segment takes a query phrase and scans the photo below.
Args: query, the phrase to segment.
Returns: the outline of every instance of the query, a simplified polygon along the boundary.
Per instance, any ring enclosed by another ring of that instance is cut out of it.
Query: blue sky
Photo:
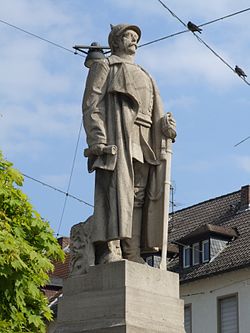
[[[250,140],[234,148],[234,145],[249,135],[250,86],[246,84],[196,39],[191,32],[184,34],[138,49],[136,61],[151,73],[159,87],[166,111],[171,111],[176,119],[178,136],[173,148],[172,180],[175,188],[174,195],[177,210],[199,202],[237,190],[249,183],[250,169]],[[14,163],[15,167],[25,174],[66,191],[68,183],[81,121],[81,102],[87,71],[80,56],[54,46],[0,23],[0,146],[6,158]],[[53,0],[0,0],[1,13],[0,19],[71,49],[74,44],[89,44],[95,40],[107,46],[107,38],[111,24],[128,23],[139,25],[142,31],[141,44],[182,30],[183,26],[156,0]],[[249,51],[250,11],[204,27],[201,37],[233,67],[237,64],[250,76]],[[201,1],[195,0],[163,1],[185,22],[192,21],[198,24],[247,8],[250,1],[219,0]],[[57,233],[64,203],[64,195],[25,178],[24,190],[35,207]],[[69,193],[93,205],[94,175],[87,172],[83,150],[86,146],[85,137],[82,130]],[[93,213],[92,208],[69,197],[66,206],[59,234],[68,236],[71,226],[85,219]]]

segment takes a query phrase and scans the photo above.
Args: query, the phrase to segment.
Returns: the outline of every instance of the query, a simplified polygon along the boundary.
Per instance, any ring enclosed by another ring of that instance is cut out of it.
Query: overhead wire
[[[78,136],[77,145],[74,157],[70,175],[69,180],[68,187],[66,192],[40,181],[27,175],[23,174],[26,178],[29,178],[40,183],[45,186],[52,188],[64,194],[65,194],[65,198],[61,216],[58,231],[58,235],[61,226],[68,197],[71,197],[89,206],[94,207],[90,204],[70,194],[69,195],[69,190],[71,182],[75,161],[76,157],[76,153],[78,146],[79,142],[79,138],[81,130],[82,124],[81,125]],[[41,40],[66,51],[75,54],[85,57],[85,56],[63,46],[24,29],[17,26],[1,19],[0,18],[0,22],[19,31]],[[214,23],[221,20],[243,13],[250,10],[250,7],[245,9],[241,10],[207,22],[200,24],[199,27]],[[194,33],[193,33],[200,42],[202,43],[216,56],[235,73],[235,71],[232,66],[231,66],[216,52],[205,42],[198,36]],[[137,47],[141,47],[155,43],[162,40],[182,34],[189,31],[188,29],[182,31],[171,34],[140,45]],[[186,24],[171,10],[167,7],[163,1],[158,0],[164,8],[168,10],[172,16],[176,18],[180,23],[186,27]],[[250,85],[245,78],[239,77],[249,85]],[[237,145],[246,140],[246,139],[237,144]]]
[[[184,23],[172,10],[171,10],[167,7],[163,1],[159,0],[157,1],[160,2],[163,7],[168,10],[170,14],[174,17],[182,24],[186,27],[185,21]]]
[[[82,123],[81,121],[78,134],[77,141],[74,154],[73,160],[71,168],[70,176],[69,179],[66,193],[61,215],[57,232],[57,235],[59,235],[60,230],[62,223],[65,211],[68,198],[68,193],[70,189],[72,177],[75,165],[76,157],[78,149],[79,143],[82,127]]]
[[[225,60],[215,51],[201,38],[193,31],[192,30],[193,35],[202,43],[217,57],[229,68],[235,73],[233,74],[237,74],[238,76],[240,78],[248,85],[250,85],[250,84],[245,78],[241,76],[236,73],[235,69]],[[177,19],[180,23],[186,27],[186,25],[173,11],[168,8],[168,6],[160,0],[156,0],[159,2],[160,2],[163,7],[168,10],[171,15]]]
[[[62,194],[67,195],[67,196],[72,198],[80,202],[91,207],[95,207],[93,205],[75,196],[60,189],[56,187],[42,181],[37,179],[37,178],[32,177],[24,173],[21,173],[24,177],[36,182],[44,186],[54,190]]]
[[[73,54],[76,54],[82,57],[85,57],[85,55],[80,54],[76,51],[74,51],[63,46],[59,44],[49,40],[29,31],[19,27],[4,20],[0,19],[0,23],[2,23],[8,26],[20,31],[33,37],[37,38],[54,46],[62,49]],[[198,36],[193,32],[193,33],[198,40],[202,43],[217,57],[230,69],[236,74],[237,74],[234,68],[214,50],[201,38]],[[199,27],[214,23],[218,21],[243,13],[249,10],[250,10],[250,6],[249,8],[244,9],[224,16],[201,24],[197,26]],[[139,45],[138,48],[142,47],[161,41],[184,33],[189,31],[189,29],[187,29],[182,31],[174,33],[170,35],[162,37],[146,43]],[[182,25],[186,27],[186,26],[185,22],[180,19],[163,1],[159,0],[158,0],[164,8],[168,10],[170,14],[178,20]],[[246,79],[246,78],[239,75],[238,76],[248,85],[250,85],[250,84]]]
[[[39,39],[52,45],[65,50],[74,54],[81,55],[79,56],[85,57],[84,55],[80,54],[77,52],[67,48],[59,44],[49,40],[29,31],[19,27],[4,20],[0,19],[0,23],[2,23],[20,31],[31,36]],[[198,27],[200,27],[208,25],[224,19],[226,19],[245,12],[250,10],[250,7],[247,8],[218,18],[217,18],[204,23],[198,25]],[[191,31],[188,29],[181,31],[168,35],[161,37],[145,43],[139,45],[138,48],[140,48],[160,41],[179,35]],[[186,24],[175,15],[174,12],[169,9],[163,2],[159,0],[162,5],[175,17],[183,24],[186,26]],[[106,51],[105,54],[110,52],[111,51]]]
[[[247,8],[233,13],[232,13],[216,19],[209,21],[205,23],[200,24],[199,27],[208,25],[224,19],[235,16],[236,15],[243,13],[250,10],[250,7]]]
[[[244,142],[250,138],[250,136],[249,136],[245,138],[239,142],[234,145],[235,148],[237,146]]]
[[[161,37],[145,43],[139,45],[138,48],[146,46],[163,40],[191,31],[189,29],[185,29],[185,30],[180,31],[172,34]],[[250,7],[227,15],[221,17],[198,25],[198,27],[200,27],[208,25],[224,19],[226,19],[245,12],[250,10]]]
[[[86,205],[93,207],[94,206],[70,194],[69,193],[75,162],[79,143],[80,135],[82,127],[82,122],[79,130],[77,142],[70,174],[67,190],[66,192],[52,186],[36,179],[25,174],[22,175],[25,177],[31,179],[43,185],[53,189],[61,193],[65,194],[65,198],[59,223],[58,231],[56,232],[58,237],[59,233],[62,223],[64,215],[68,197],[71,197],[85,204]],[[51,41],[38,35],[19,27],[1,19],[0,18],[0,23],[2,23],[17,30],[50,44],[54,46],[59,48],[76,55],[76,54],[82,57],[86,57],[84,55],[80,54],[77,52],[67,48],[57,43]]]
[[[36,38],[48,43],[54,46],[62,49],[68,52],[72,53],[76,55],[76,54],[82,57],[86,57],[84,55],[77,53],[77,52],[67,48],[59,44],[42,37],[38,35],[28,31],[24,29],[10,23],[1,19],[0,18],[0,23],[2,23],[6,25],[22,32]]]
[[[196,34],[193,31],[193,33],[198,40],[199,41],[205,45],[213,54],[217,57],[230,69],[241,79],[248,85],[250,85],[250,84],[244,77],[240,76],[237,74],[234,68],[225,60],[215,51],[201,38]]]
[[[145,43],[139,45],[138,48],[139,48],[150,45],[151,44],[167,39],[173,37],[184,33],[190,31],[188,30],[184,30],[179,32],[178,32],[165,36],[159,38]]]

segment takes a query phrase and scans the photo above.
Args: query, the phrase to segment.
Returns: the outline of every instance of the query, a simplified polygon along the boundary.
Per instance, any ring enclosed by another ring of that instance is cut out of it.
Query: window
[[[194,245],[193,243],[192,249],[192,253],[193,265],[196,265],[200,263],[200,245],[199,243],[195,243]]]
[[[191,304],[188,304],[184,306],[184,324],[185,332],[188,333],[192,333],[192,309]]]
[[[202,260],[203,264],[204,262],[208,262],[210,258],[209,257],[209,240],[204,240],[202,243]]]
[[[218,299],[218,332],[221,333],[237,333],[239,332],[238,323],[238,296],[236,295],[232,295],[224,297]]]
[[[183,267],[185,268],[190,267],[191,263],[191,250],[190,246],[184,246],[183,251]]]

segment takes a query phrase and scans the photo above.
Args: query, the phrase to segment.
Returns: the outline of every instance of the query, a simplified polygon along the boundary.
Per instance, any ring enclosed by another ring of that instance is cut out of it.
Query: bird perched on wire
[[[190,21],[187,23],[187,27],[190,31],[194,32],[198,32],[201,33],[202,29],[195,24]]]
[[[235,71],[239,76],[244,78],[247,77],[247,76],[243,70],[239,67],[236,65],[235,67]]]

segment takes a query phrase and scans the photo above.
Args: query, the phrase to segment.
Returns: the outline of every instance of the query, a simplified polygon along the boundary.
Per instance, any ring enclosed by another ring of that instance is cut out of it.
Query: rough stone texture
[[[177,274],[170,272],[152,268],[147,266],[125,260],[122,261],[91,267],[88,273],[81,276],[77,276],[71,277],[65,281],[63,291],[63,298],[60,300],[58,312],[58,322],[56,333],[138,333],[154,333],[158,332],[179,333],[184,333],[183,318],[183,302],[179,298],[179,279]]]
[[[92,238],[93,243],[107,242],[126,239],[125,244],[121,244],[122,257],[129,260],[141,262],[140,249],[156,247],[162,247],[164,201],[163,188],[166,168],[170,163],[170,159],[167,158],[165,141],[174,141],[176,134],[175,129],[176,125],[171,113],[164,114],[163,105],[156,85],[149,74],[134,62],[137,45],[140,36],[138,27],[126,24],[119,24],[112,27],[109,36],[111,51],[111,56],[94,61],[90,67],[84,92],[82,108],[83,114],[83,121],[88,147],[85,151],[85,155],[88,159],[88,172],[96,171],[95,180],[94,219]],[[169,205],[167,199],[165,205]]]
[[[70,241],[70,251],[71,255],[70,266],[70,275],[80,275],[88,272],[90,266],[95,264],[95,255],[94,246],[91,239],[92,231],[93,217],[91,216],[84,222],[75,225],[71,228]]]

